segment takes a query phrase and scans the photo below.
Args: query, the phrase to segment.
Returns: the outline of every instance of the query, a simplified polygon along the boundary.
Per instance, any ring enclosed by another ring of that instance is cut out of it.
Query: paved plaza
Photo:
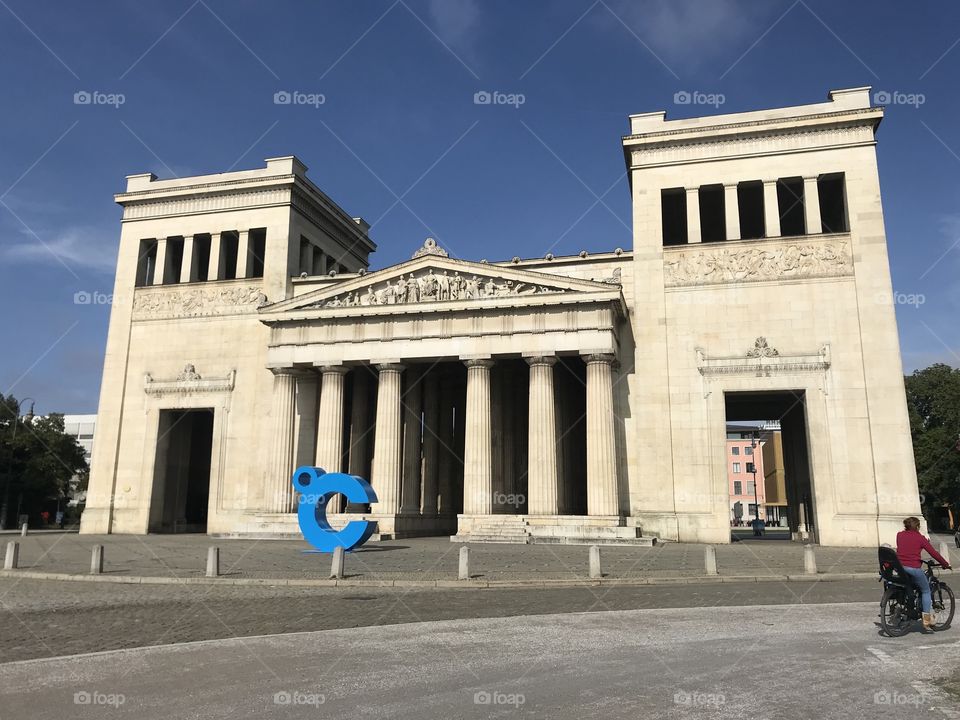
[[[69,533],[38,533],[25,537],[2,535],[0,541],[20,541],[20,570],[49,573],[88,574],[93,545],[105,545],[105,577],[201,578],[204,574],[207,548],[216,544],[221,550],[221,573],[228,579],[322,580],[330,576],[330,556],[311,552],[303,540],[258,540],[216,539],[202,535],[98,536]],[[369,543],[346,557],[346,578],[357,581],[418,582],[457,580],[459,544],[442,537]],[[477,581],[501,582],[584,581],[588,579],[588,547],[579,545],[470,544],[470,575]],[[704,545],[665,543],[650,547],[604,546],[601,551],[605,580],[692,578],[704,575]],[[769,578],[804,574],[803,547],[787,541],[747,540],[715,547],[720,577]],[[815,548],[819,574],[876,573],[876,549],[872,548]]]
[[[877,636],[874,603],[843,604],[637,610],[431,622],[214,641],[0,665],[0,704],[14,717],[47,718],[130,717],[145,718],[427,718],[614,718],[745,717],[784,720],[819,718],[956,718],[956,700],[943,688],[960,659],[960,646],[953,632],[927,636],[917,633],[895,640]]]

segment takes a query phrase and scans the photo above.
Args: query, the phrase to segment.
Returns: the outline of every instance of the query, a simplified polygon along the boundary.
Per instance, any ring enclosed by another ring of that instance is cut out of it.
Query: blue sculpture
[[[349,502],[359,504],[373,503],[378,501],[375,491],[368,482],[359,477],[343,473],[327,473],[321,467],[301,466],[295,470],[292,480],[293,487],[300,493],[298,505],[298,520],[301,531],[306,541],[321,552],[331,553],[338,547],[342,547],[347,551],[357,548],[369,539],[376,529],[376,523],[372,521],[351,521],[339,531],[331,527],[326,518],[326,505],[337,493],[345,496]]]

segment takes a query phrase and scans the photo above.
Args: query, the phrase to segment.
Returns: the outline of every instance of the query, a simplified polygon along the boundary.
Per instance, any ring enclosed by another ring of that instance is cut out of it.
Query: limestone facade
[[[414,246],[408,261],[370,272],[368,224],[347,214],[306,178],[306,168],[293,157],[269,159],[263,169],[173,180],[133,175],[117,200],[124,211],[91,477],[81,531],[136,533],[195,530],[231,535],[296,534],[296,498],[289,481],[294,466],[308,463],[369,478],[379,498],[371,507],[331,507],[334,524],[356,513],[377,521],[381,538],[444,533],[463,540],[634,542],[653,536],[666,540],[727,543],[730,538],[725,429],[727,421],[780,420],[783,428],[790,522],[796,536],[831,545],[869,546],[890,539],[902,516],[919,512],[876,164],[875,133],[882,116],[864,88],[832,92],[825,103],[685,120],[666,120],[664,112],[632,116],[622,143],[633,201],[633,250],[493,262],[454,259],[432,239]]]

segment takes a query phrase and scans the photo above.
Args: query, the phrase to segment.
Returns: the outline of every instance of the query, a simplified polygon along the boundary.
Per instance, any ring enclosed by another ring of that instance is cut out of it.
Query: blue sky
[[[403,260],[430,234],[458,256],[495,259],[631,247],[629,197],[619,139],[628,130],[627,114],[665,109],[671,118],[820,101],[831,88],[868,85],[896,96],[879,131],[879,160],[905,370],[940,361],[960,365],[960,291],[956,280],[960,266],[960,91],[960,8],[948,3],[843,3],[815,0],[372,0],[325,2],[186,0],[79,3],[0,0],[0,137],[0,294],[6,351],[0,357],[0,391],[36,398],[38,412],[95,412],[109,312],[107,304],[75,304],[75,293],[111,293],[120,213],[111,196],[124,188],[124,175],[148,171],[166,177],[260,167],[265,157],[296,154],[309,166],[311,178],[347,210],[373,223],[377,267]],[[678,90],[724,96],[720,107],[675,104]],[[523,95],[523,105],[476,105],[479,90]],[[324,95],[318,105],[274,104],[278,91]],[[102,93],[90,104],[74,103],[77,92]]]

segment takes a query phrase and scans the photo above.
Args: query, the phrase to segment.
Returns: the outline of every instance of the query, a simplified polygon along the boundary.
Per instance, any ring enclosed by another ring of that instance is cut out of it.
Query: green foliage
[[[32,418],[19,417],[20,404],[13,396],[0,397],[0,479],[2,490],[0,503],[8,502],[7,517],[9,523],[18,503],[21,513],[34,514],[47,500],[66,497],[70,479],[75,475],[85,478],[88,472],[83,449],[74,437],[65,433],[63,416],[58,414]]]
[[[905,377],[912,438],[920,490],[925,496],[927,506],[940,506],[946,504],[956,509],[960,506],[960,450],[957,445],[960,434],[960,371],[945,364],[936,364]]]

